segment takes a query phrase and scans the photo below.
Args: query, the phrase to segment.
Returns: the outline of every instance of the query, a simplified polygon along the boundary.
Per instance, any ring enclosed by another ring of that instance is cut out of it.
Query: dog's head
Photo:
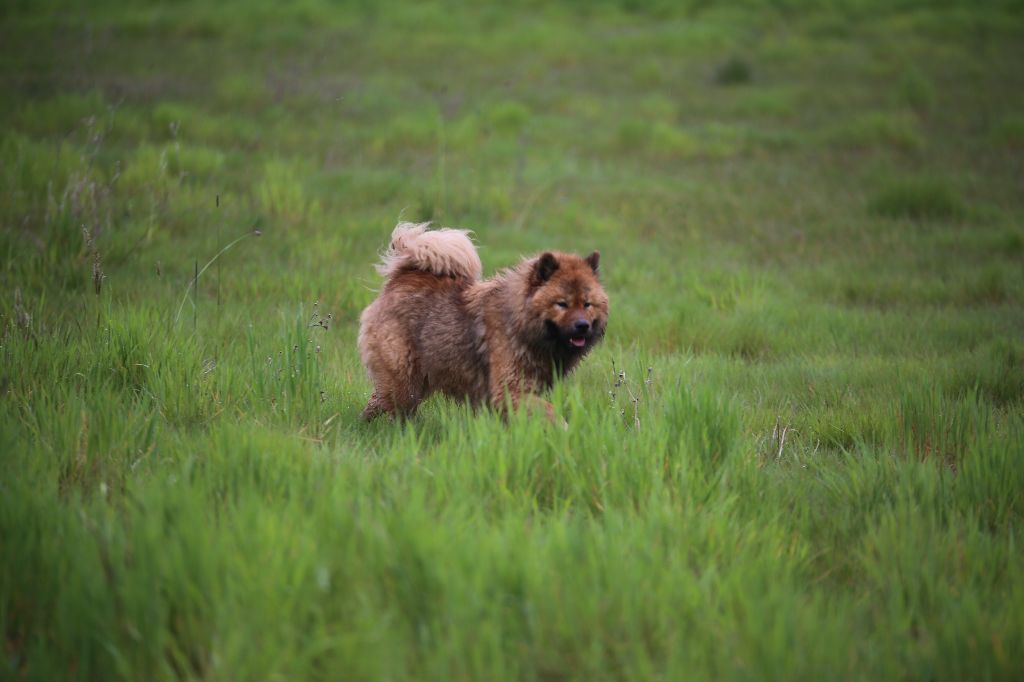
[[[557,356],[577,359],[587,352],[603,337],[608,319],[609,303],[598,277],[599,255],[596,251],[586,258],[570,254],[547,252],[532,260],[529,266],[527,306],[531,317],[538,326],[537,330],[544,343],[552,345]]]

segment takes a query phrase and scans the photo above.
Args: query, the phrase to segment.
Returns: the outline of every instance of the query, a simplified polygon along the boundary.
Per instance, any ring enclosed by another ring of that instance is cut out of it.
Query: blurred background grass
[[[2,297],[0,576],[6,668],[15,679],[510,677],[1017,677],[1024,644],[1022,562],[1014,543],[1022,509],[1024,117],[1024,13],[1018,2],[563,2],[443,2],[7,2],[0,11],[0,233]],[[438,399],[408,426],[356,423],[369,391],[355,348],[356,320],[379,284],[371,266],[398,217],[475,229],[487,273],[540,249],[599,250],[613,314],[608,338],[555,399],[572,424],[567,436],[524,421],[506,427]]]

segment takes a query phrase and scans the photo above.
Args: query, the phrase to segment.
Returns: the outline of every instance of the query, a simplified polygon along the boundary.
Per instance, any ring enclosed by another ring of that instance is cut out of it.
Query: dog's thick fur
[[[382,414],[409,416],[428,395],[437,392],[478,405],[489,405],[501,410],[527,402],[541,402],[550,417],[551,406],[535,396],[551,386],[557,376],[568,374],[604,335],[610,305],[597,275],[600,254],[596,251],[586,258],[552,251],[527,259],[487,280],[481,280],[482,264],[467,231],[448,229],[430,230],[428,224],[399,223],[378,269],[386,277],[380,295],[361,314],[358,345],[375,390],[362,415],[367,420]]]

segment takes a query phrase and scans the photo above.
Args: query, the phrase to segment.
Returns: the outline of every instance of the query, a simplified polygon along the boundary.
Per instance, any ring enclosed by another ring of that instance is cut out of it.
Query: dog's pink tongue
[[[577,347],[581,347],[585,346],[586,342],[586,337],[579,337],[577,338],[570,338],[570,342]]]

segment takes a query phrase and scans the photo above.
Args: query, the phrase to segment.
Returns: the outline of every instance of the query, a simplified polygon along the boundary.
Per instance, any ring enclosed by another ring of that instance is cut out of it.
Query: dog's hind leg
[[[371,421],[381,415],[386,414],[391,417],[397,416],[402,418],[411,417],[415,412],[425,396],[423,390],[410,390],[407,385],[397,390],[385,392],[379,389],[375,390],[361,414],[362,420]]]
[[[405,366],[406,374],[394,384],[395,388],[391,396],[391,401],[394,407],[394,414],[403,418],[411,417],[416,411],[421,402],[425,399],[428,391],[426,382],[420,375],[416,367],[412,365]]]
[[[371,421],[382,414],[389,414],[393,413],[393,407],[389,407],[374,391],[368,403],[360,415],[364,421]]]
[[[379,301],[364,312],[360,329],[359,344],[361,357],[373,384],[373,393],[362,413],[362,419],[370,421],[384,413],[392,417],[412,414],[422,397],[423,380],[417,381],[417,370],[407,338],[407,332],[400,321],[392,317],[381,317],[375,308]]]
[[[406,359],[402,361],[392,362],[376,362],[371,372],[374,384],[374,391],[362,414],[364,420],[370,421],[382,414],[386,414],[392,417],[407,417],[412,416],[428,392],[427,382],[420,374],[417,367]],[[398,360],[393,356],[388,360]]]

